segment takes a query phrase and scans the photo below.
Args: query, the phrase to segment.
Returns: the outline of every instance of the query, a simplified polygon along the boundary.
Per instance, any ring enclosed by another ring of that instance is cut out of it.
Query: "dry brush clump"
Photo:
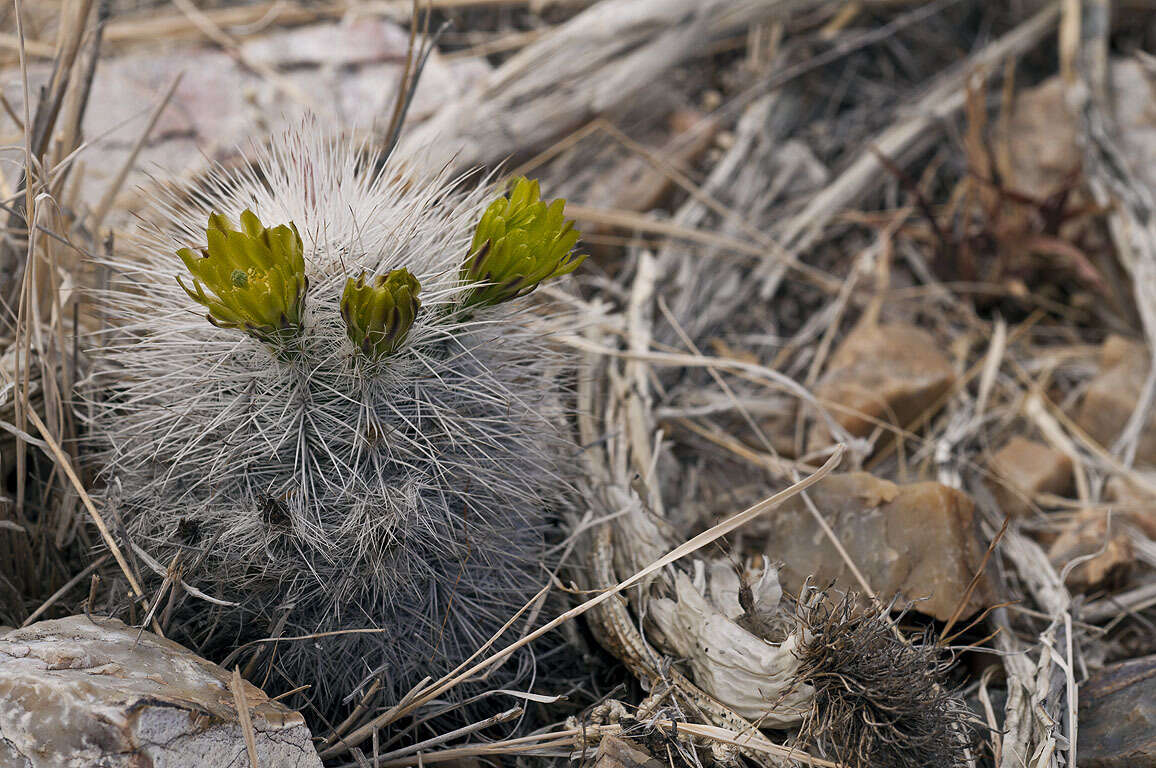
[[[901,636],[888,609],[862,608],[854,593],[838,597],[830,593],[816,593],[798,604],[795,615],[807,638],[800,648],[797,682],[813,687],[814,696],[798,737],[801,743],[849,767],[887,766],[891,768],[934,766],[951,768],[967,766],[976,743],[977,721],[945,676],[953,662],[927,630],[914,637]]]
[[[564,433],[564,387],[571,363],[548,339],[569,317],[520,299],[544,280],[572,271],[581,260],[570,254],[578,235],[562,217],[562,202],[538,202],[537,184],[521,180],[506,199],[490,186],[457,179],[411,177],[408,168],[309,124],[271,140],[252,167],[217,171],[198,184],[168,192],[145,217],[149,229],[109,264],[114,279],[102,297],[112,324],[96,350],[106,397],[94,405],[93,434],[99,446],[108,508],[123,521],[131,542],[205,592],[236,607],[191,601],[172,613],[170,633],[217,660],[246,643],[268,637],[321,636],[252,645],[240,657],[252,678],[282,691],[308,683],[307,700],[328,717],[339,716],[365,681],[379,678],[388,703],[427,676],[438,677],[461,662],[498,630],[548,582],[547,528],[567,502],[573,445]]]

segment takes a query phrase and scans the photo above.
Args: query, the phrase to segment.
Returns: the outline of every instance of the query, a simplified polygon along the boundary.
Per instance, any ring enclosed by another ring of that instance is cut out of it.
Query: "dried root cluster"
[[[900,635],[889,612],[861,608],[852,595],[839,599],[829,595],[800,603],[796,613],[807,638],[800,650],[797,680],[815,691],[799,737],[800,742],[847,766],[891,766],[898,768],[937,766],[951,768],[966,766],[977,736],[977,721],[960,695],[948,685],[946,674],[953,662],[927,631],[914,637]]]
[[[567,361],[547,343],[548,334],[567,318],[519,299],[535,282],[491,302],[493,274],[471,275],[465,270],[480,220],[496,190],[443,178],[410,178],[404,165],[386,162],[310,124],[273,140],[253,167],[221,172],[157,202],[150,230],[110,265],[115,276],[104,297],[111,326],[98,347],[110,396],[93,407],[108,504],[133,544],[215,599],[237,603],[236,607],[183,599],[170,616],[170,632],[214,658],[257,638],[287,638],[256,645],[250,675],[277,691],[310,684],[307,701],[331,717],[374,677],[395,698],[425,676],[439,676],[459,663],[501,628],[547,582],[546,539],[552,515],[566,502],[566,466],[574,449],[559,429]],[[307,287],[258,270],[235,269],[220,299],[201,298],[175,251],[202,246],[211,223],[204,263],[193,250],[181,251],[189,269],[203,268],[216,244],[237,242],[236,258],[245,258],[246,243],[264,240],[293,252],[293,232],[260,228],[257,220],[290,227],[299,234]],[[281,325],[246,320],[244,296],[230,304],[227,293],[261,284],[269,292]],[[241,225],[251,238],[228,233],[229,224],[249,210]],[[514,276],[518,264],[508,252],[499,267]],[[347,313],[363,311],[360,326]]]

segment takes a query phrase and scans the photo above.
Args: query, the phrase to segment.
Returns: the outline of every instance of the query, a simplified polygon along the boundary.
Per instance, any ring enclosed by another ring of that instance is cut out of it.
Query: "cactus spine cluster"
[[[220,656],[248,640],[270,636],[315,638],[264,644],[254,674],[275,691],[310,684],[304,698],[329,718],[340,712],[371,679],[380,679],[387,695],[397,696],[427,675],[437,676],[454,667],[499,629],[547,581],[546,528],[566,500],[574,448],[563,431],[562,378],[570,363],[548,337],[571,320],[555,311],[529,310],[523,297],[543,281],[571,272],[582,260],[571,253],[578,235],[563,217],[562,201],[541,202],[536,181],[517,180],[508,196],[445,178],[412,178],[409,171],[308,125],[273,140],[252,169],[214,174],[157,202],[152,228],[110,265],[115,276],[104,299],[113,325],[97,349],[108,395],[93,410],[109,508],[124,522],[130,539],[160,563],[180,562],[187,582],[237,608],[186,599],[175,625],[181,639],[210,656]]]

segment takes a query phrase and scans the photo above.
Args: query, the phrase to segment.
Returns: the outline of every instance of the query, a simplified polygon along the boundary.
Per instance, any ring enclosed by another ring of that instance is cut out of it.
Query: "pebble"
[[[978,529],[972,500],[964,493],[933,481],[899,485],[862,472],[830,475],[807,492],[869,584],[884,603],[898,595],[898,606],[915,599],[914,610],[945,621],[953,616],[974,574],[979,570],[987,547]],[[838,590],[863,590],[800,496],[796,496],[763,518],[751,522],[751,531],[765,538],[766,557],[785,564],[778,576],[785,590],[797,594],[808,576],[820,587],[833,580]],[[985,573],[967,601],[961,617],[970,616],[993,600],[993,586]]]
[[[913,326],[896,323],[884,324],[866,323],[860,325],[847,336],[832,355],[825,373],[816,385],[815,394],[822,401],[841,406],[830,410],[834,419],[855,437],[871,434],[879,421],[905,427],[930,408],[946,393],[956,380],[955,371],[930,334]],[[819,447],[830,442],[827,428],[819,421],[812,433],[811,447]]]

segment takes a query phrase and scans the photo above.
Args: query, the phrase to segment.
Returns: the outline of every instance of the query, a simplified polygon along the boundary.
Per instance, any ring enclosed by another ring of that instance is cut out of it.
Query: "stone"
[[[666,763],[658,760],[649,753],[633,743],[611,735],[604,735],[600,740],[594,763],[594,768],[662,768]]]
[[[204,768],[211,766],[247,767],[249,762],[227,671],[168,640],[127,626],[117,619],[74,617],[40,622],[0,637],[0,768],[80,768],[87,765],[108,768]],[[283,768],[321,768],[304,718],[246,682],[244,693],[255,733],[259,765]]]
[[[1031,88],[1023,89],[1017,94],[1006,132],[1007,152],[1012,167],[1010,188],[1042,200],[1071,184],[1072,174],[1080,170],[1083,155],[1077,141],[1078,137],[1077,123],[1065,100],[1066,88],[1061,75],[1056,75]],[[1150,189],[1156,187],[1156,76],[1145,63],[1130,57],[1120,57],[1109,61],[1110,86],[1107,91],[1117,131],[1121,158],[1140,183]]]
[[[1111,509],[1130,523],[1143,531],[1145,535],[1152,539],[1156,539],[1156,478],[1145,476],[1144,481],[1149,485],[1146,489],[1137,483],[1120,475],[1114,475],[1106,481],[1104,499],[1111,504]]]
[[[1098,373],[1087,388],[1077,416],[1077,424],[1103,447],[1110,449],[1125,427],[1138,401],[1148,372],[1149,358],[1146,345],[1114,335],[1108,338],[1101,347]],[[1152,409],[1137,445],[1136,464],[1156,464],[1156,409]]]
[[[1039,493],[1063,496],[1071,493],[1074,481],[1071,457],[1044,444],[1015,435],[1007,444],[994,454],[989,462],[989,467],[993,475],[989,481],[994,496],[1005,514],[1015,517],[1028,515],[1033,510],[1032,501]]]
[[[1055,76],[1035,87],[1024,89],[1017,93],[1011,115],[1007,125],[1006,139],[1011,167],[1010,187],[1016,191],[1043,200],[1070,185],[1072,174],[1081,167],[1082,155],[1077,145],[1076,124],[1065,102],[1065,87],[1061,77]]]
[[[819,400],[838,408],[829,406],[832,417],[853,436],[865,436],[872,432],[880,421],[905,428],[945,394],[956,380],[955,371],[932,336],[924,331],[906,324],[865,322],[856,327],[836,349],[814,391]],[[830,439],[826,426],[820,420],[812,431],[812,448],[829,443]]]
[[[245,41],[240,47],[241,56],[247,63],[275,68],[283,68],[321,65],[346,67],[389,60],[396,61],[403,59],[408,46],[408,33],[397,25],[383,19],[365,16],[358,18],[350,18],[338,23],[320,23],[276,31]]]
[[[136,223],[129,210],[140,209],[142,192],[151,189],[150,179],[187,178],[204,172],[214,163],[235,163],[256,139],[296,126],[310,112],[322,123],[336,123],[354,139],[384,127],[392,110],[409,35],[392,22],[367,18],[339,24],[323,23],[251,37],[242,45],[242,55],[255,65],[276,69],[277,83],[256,72],[228,53],[183,42],[161,51],[145,50],[108,58],[96,70],[88,103],[82,130],[93,146],[77,157],[85,169],[79,185],[79,198],[94,208],[129,158],[149,112],[180,73],[187,71],[140,152],[117,197],[115,207],[105,224],[130,228]],[[435,52],[428,58],[407,116],[413,122],[427,118],[442,105],[476,86],[491,70],[484,60],[473,58],[449,60]],[[23,90],[21,69],[13,67],[0,71],[0,91],[20,114]],[[52,77],[52,62],[35,62],[28,67],[29,87],[34,94]],[[0,149],[0,160],[20,158],[20,148]]]
[[[807,492],[875,593],[885,603],[896,596],[900,607],[913,600],[915,610],[944,621],[953,616],[973,576],[980,570],[986,548],[979,531],[972,500],[962,492],[934,482],[898,485],[863,472],[829,475]],[[808,577],[821,587],[833,581],[838,590],[863,591],[848,567],[808,509],[802,497],[798,495],[749,525],[750,533],[758,536],[768,559],[784,563],[779,577],[784,589],[797,595]],[[994,600],[994,586],[985,572],[965,605],[960,617],[968,617]]]
[[[1067,564],[1076,559],[1096,555],[1076,565],[1066,577],[1064,582],[1075,591],[1084,591],[1108,583],[1121,583],[1132,567],[1134,560],[1132,543],[1125,529],[1126,517],[1122,515],[1115,515],[1109,528],[1109,508],[1082,508],[1049,547],[1048,556],[1056,570],[1061,573]]]
[[[1079,768],[1156,768],[1156,655],[1131,660],[1106,667],[1093,674],[1079,688],[1079,719],[1077,758]]]

